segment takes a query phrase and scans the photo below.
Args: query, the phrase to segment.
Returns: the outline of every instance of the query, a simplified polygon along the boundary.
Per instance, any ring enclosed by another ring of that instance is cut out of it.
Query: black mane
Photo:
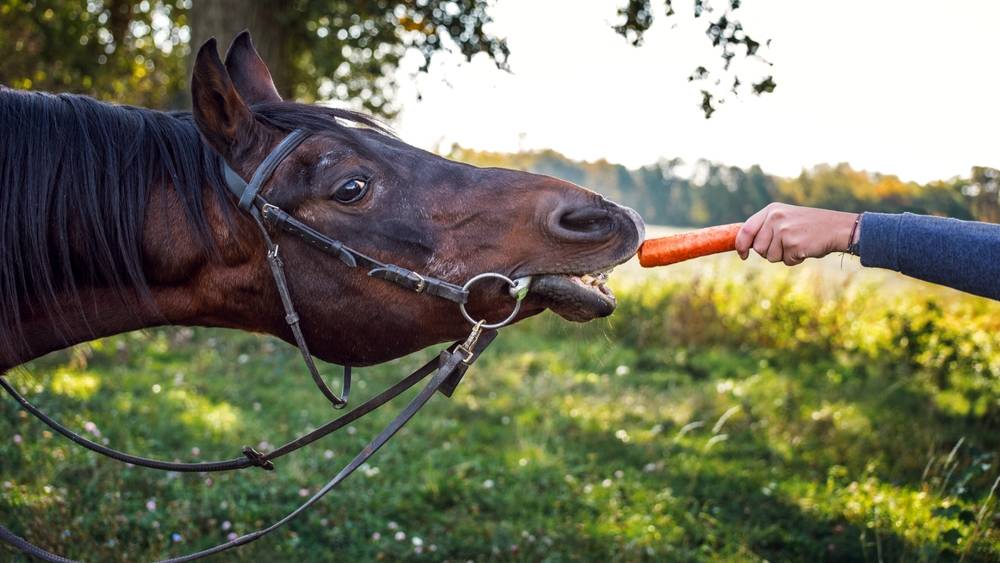
[[[57,301],[57,294],[75,296],[74,306],[91,315],[100,315],[103,304],[82,303],[76,287],[82,284],[111,288],[126,306],[133,306],[135,297],[148,300],[149,292],[142,266],[142,237],[145,213],[153,185],[172,184],[191,226],[208,252],[215,251],[203,207],[203,187],[209,185],[215,197],[227,199],[217,154],[204,143],[189,112],[167,112],[103,103],[85,96],[11,90],[0,86],[0,257],[0,357],[10,357],[14,350],[26,346],[21,324],[24,305],[53,319],[58,332],[68,304]],[[346,110],[282,102],[254,106],[257,119],[285,131],[300,128],[316,133],[350,137],[356,133],[344,121],[391,136],[387,129],[367,116]]]
[[[26,345],[21,325],[24,313],[42,313],[55,320],[62,319],[68,307],[78,308],[93,317],[112,307],[135,306],[135,298],[149,299],[149,290],[143,271],[141,243],[145,216],[152,185],[171,184],[183,205],[186,216],[208,253],[214,250],[204,212],[203,187],[210,186],[214,197],[227,198],[216,153],[204,143],[189,112],[168,112],[103,103],[84,96],[17,91],[0,87],[0,264],[0,356],[9,356]],[[385,129],[367,117],[344,110],[279,102],[254,108],[258,119],[284,130],[300,127],[315,132],[355,134],[339,121],[348,121],[386,134]],[[110,288],[120,299],[118,303],[83,303],[77,290],[79,284]],[[59,294],[75,297],[75,303],[58,302]]]
[[[5,356],[26,345],[21,328],[21,317],[24,312],[40,312],[54,319],[62,319],[68,304],[56,301],[59,293],[76,296],[74,307],[84,308],[76,288],[81,284],[109,287],[121,298],[119,303],[87,304],[86,312],[99,315],[102,308],[133,306],[136,288],[140,296],[149,297],[143,269],[141,247],[145,210],[153,184],[172,183],[189,219],[206,244],[210,239],[204,214],[202,187],[210,184],[222,195],[223,185],[214,153],[203,143],[190,115],[106,104],[84,96],[0,89],[0,216],[4,217],[0,230],[0,350]]]

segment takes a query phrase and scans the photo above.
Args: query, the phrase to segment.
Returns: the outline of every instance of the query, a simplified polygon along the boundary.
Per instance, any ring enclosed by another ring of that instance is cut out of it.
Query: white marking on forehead
[[[334,149],[324,154],[319,161],[319,165],[324,167],[333,165],[342,158],[340,149]]]

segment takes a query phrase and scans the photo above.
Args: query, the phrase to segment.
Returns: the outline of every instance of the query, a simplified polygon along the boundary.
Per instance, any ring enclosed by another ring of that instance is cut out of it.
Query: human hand
[[[799,264],[809,257],[819,258],[836,251],[846,251],[851,243],[859,237],[860,225],[856,230],[855,225],[859,218],[858,214],[816,208],[796,206],[773,202],[749,218],[743,225],[736,238],[736,249],[742,259],[746,260],[751,249],[771,262],[781,261],[790,266]],[[850,239],[854,230],[854,240]]]

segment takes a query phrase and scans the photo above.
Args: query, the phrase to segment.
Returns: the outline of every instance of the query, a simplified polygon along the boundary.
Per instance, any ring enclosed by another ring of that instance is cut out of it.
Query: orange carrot
[[[730,224],[705,228],[689,232],[653,239],[646,240],[639,248],[638,253],[640,264],[647,268],[657,266],[668,265],[694,258],[729,251],[735,250],[735,239],[743,223]]]

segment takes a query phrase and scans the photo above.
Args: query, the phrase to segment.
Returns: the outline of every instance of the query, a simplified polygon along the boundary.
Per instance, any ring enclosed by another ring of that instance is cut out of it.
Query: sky
[[[430,150],[444,150],[453,143],[482,150],[509,151],[551,148],[579,160],[607,160],[635,168],[664,158],[703,159],[745,167],[756,163],[769,173],[790,177],[817,164],[847,162],[855,167],[920,182],[968,175],[972,165],[1000,166],[1000,2],[989,0],[842,0],[834,3],[809,0],[746,0],[736,14],[752,38],[772,40],[765,53],[771,68],[758,61],[746,61],[751,78],[772,73],[778,86],[771,95],[731,98],[707,121],[699,109],[700,93],[687,79],[694,68],[721,60],[704,35],[707,22],[690,18],[691,0],[674,0],[679,16],[657,19],[640,48],[633,47],[611,29],[616,20],[617,0],[495,0],[492,32],[508,38],[510,73],[502,71],[483,55],[466,64],[458,55],[436,55],[427,74],[416,73],[419,55],[405,57],[399,71],[401,115],[393,125],[404,140]]]

